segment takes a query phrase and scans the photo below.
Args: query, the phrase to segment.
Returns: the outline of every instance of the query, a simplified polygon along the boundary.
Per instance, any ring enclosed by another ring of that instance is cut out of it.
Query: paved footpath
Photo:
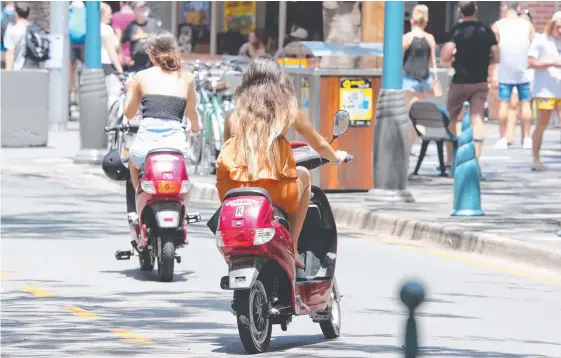
[[[178,251],[183,261],[176,265],[174,282],[168,283],[155,282],[156,272],[139,272],[136,256],[129,261],[116,261],[113,256],[117,249],[127,249],[130,238],[124,212],[125,202],[122,188],[62,161],[43,155],[36,162],[19,152],[22,168],[4,166],[16,152],[2,151],[1,294],[1,356],[6,358],[59,357],[228,357],[245,355],[229,305],[233,294],[219,288],[219,278],[226,273],[227,267],[216,247],[214,238],[202,222],[189,227],[190,245]],[[272,351],[263,357],[307,357],[402,357],[403,330],[407,315],[396,295],[403,280],[418,278],[426,285],[427,301],[417,310],[422,355],[440,357],[560,357],[561,337],[559,333],[561,285],[561,273],[471,254],[452,251],[387,235],[375,235],[340,229],[337,280],[342,293],[342,336],[336,340],[324,340],[318,326],[307,317],[296,317],[284,333],[277,325],[273,329]],[[216,203],[192,202],[192,208],[208,218],[216,208]]]
[[[542,159],[549,168],[548,172],[531,172],[531,150],[524,150],[519,143],[519,132],[515,140],[516,144],[507,150],[496,150],[491,147],[498,138],[498,127],[494,124],[486,124],[487,136],[481,166],[486,180],[481,182],[483,217],[451,217],[453,198],[453,178],[438,178],[436,148],[431,144],[420,171],[421,178],[409,181],[408,188],[415,198],[415,203],[390,203],[371,200],[367,193],[350,193],[330,195],[339,225],[358,230],[395,235],[408,239],[430,241],[446,247],[500,257],[505,257],[561,269],[561,239],[555,235],[561,227],[561,131],[557,129],[548,129],[542,148]],[[51,133],[48,149],[2,149],[2,165],[7,169],[19,170],[24,166],[31,170],[45,168],[62,173],[74,173],[78,176],[104,176],[98,167],[74,165],[71,160],[79,148],[77,126],[73,123],[70,131],[63,133]],[[194,176],[193,198],[217,201],[213,177]],[[417,157],[411,156],[410,168],[414,167]]]

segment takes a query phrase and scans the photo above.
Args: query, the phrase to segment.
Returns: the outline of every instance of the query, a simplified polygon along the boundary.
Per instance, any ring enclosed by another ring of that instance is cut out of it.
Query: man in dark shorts
[[[448,43],[444,45],[441,54],[441,61],[446,62],[453,61],[452,65],[455,71],[448,93],[447,109],[451,117],[450,130],[456,134],[456,124],[463,107],[465,101],[470,101],[470,112],[475,144],[476,158],[480,157],[482,151],[484,135],[484,120],[485,104],[488,92],[488,78],[489,64],[499,63],[499,51],[496,36],[490,28],[476,19],[477,6],[475,1],[461,1],[459,5],[462,22],[456,25],[451,31],[451,37]],[[447,147],[447,166],[451,166],[452,158],[452,147],[450,143]]]
[[[121,44],[124,44],[130,41],[130,54],[131,58],[134,63],[130,68],[130,72],[136,72],[151,67],[152,65],[144,47],[149,34],[158,31],[160,27],[157,20],[148,17],[146,6],[144,1],[136,1],[131,4],[135,14],[135,20],[126,27],[121,38]]]

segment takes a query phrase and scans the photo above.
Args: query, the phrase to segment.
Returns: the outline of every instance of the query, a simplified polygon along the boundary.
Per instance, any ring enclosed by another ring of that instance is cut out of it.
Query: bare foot
[[[304,269],[305,267],[304,263],[301,260],[299,254],[295,254],[295,262],[296,268],[299,268]]]
[[[532,169],[532,171],[537,171],[539,172],[546,171],[549,169],[545,166],[540,162],[541,163],[534,163],[534,165]]]

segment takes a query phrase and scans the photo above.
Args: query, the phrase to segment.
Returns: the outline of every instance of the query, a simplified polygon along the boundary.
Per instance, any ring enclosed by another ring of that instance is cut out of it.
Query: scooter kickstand
[[[178,264],[181,263],[181,256],[177,255],[175,255],[175,259]]]

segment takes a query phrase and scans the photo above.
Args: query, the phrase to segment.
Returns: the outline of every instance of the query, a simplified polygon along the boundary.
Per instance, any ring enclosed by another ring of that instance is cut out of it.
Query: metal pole
[[[284,43],[286,34],[286,30],[287,10],[287,2],[285,1],[280,1],[279,4],[279,24],[278,31],[279,29],[278,40],[278,48],[280,49],[284,47]]]
[[[212,1],[211,3],[210,26],[210,51],[211,55],[216,55],[217,51],[217,35],[218,21],[217,6],[218,2],[216,1]]]
[[[393,201],[403,201],[410,202],[414,201],[413,197],[406,189],[408,177],[409,156],[408,133],[408,118],[406,105],[402,88],[402,40],[404,20],[404,1],[389,1],[385,3],[384,20],[384,30],[382,87],[378,100],[373,148],[374,188],[371,192],[370,200]]]
[[[82,72],[80,80],[80,128],[81,150],[74,160],[77,163],[99,164],[107,151],[106,148],[107,137],[104,131],[104,127],[108,124],[108,100],[104,74],[101,63],[101,58],[100,9],[100,1],[88,1],[86,4],[86,31],[85,54],[85,68]]]
[[[100,3],[96,1],[88,1],[86,4],[86,32],[85,55],[85,67],[89,69],[101,69],[101,53],[100,12]]]
[[[179,36],[178,29],[178,8],[179,2],[171,2],[171,32],[177,37]]]
[[[69,48],[68,25],[68,4],[64,2],[51,1],[50,5],[51,19],[50,31],[58,46],[52,46],[53,50],[59,52],[51,55],[54,58],[59,58],[61,62],[50,69],[49,77],[49,130],[54,131],[62,131],[66,130],[69,114]]]
[[[384,53],[382,85],[383,89],[402,90],[402,38],[404,26],[404,1],[393,1],[385,3],[384,22],[384,38],[383,49]]]

